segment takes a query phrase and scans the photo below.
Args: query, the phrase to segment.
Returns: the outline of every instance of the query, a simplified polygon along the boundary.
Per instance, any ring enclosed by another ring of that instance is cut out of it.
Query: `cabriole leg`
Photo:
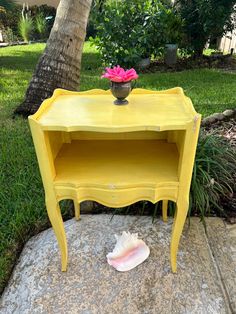
[[[75,215],[75,219],[78,220],[80,219],[80,204],[76,201],[74,199],[74,203]]]
[[[174,274],[177,270],[177,255],[180,238],[182,233],[187,214],[188,210],[188,202],[182,199],[177,201],[177,203],[174,221],[172,229],[171,244],[170,252],[172,273],[173,272]]]
[[[164,222],[167,222],[167,218],[168,220],[167,215],[168,201],[169,200],[163,200],[162,203],[162,217]]]
[[[63,222],[59,205],[56,199],[47,199],[46,201],[46,205],[49,218],[56,236],[59,246],[61,253],[61,269],[62,271],[66,271],[67,267],[68,255],[67,248],[67,244],[65,231]]]

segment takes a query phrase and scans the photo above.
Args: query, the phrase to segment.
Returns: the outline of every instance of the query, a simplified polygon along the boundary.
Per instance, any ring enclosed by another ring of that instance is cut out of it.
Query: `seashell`
[[[128,232],[123,231],[121,236],[114,235],[117,241],[114,250],[106,255],[108,264],[112,266],[117,270],[122,272],[130,270],[137,266],[147,259],[150,253],[150,250],[143,240],[138,239],[138,234],[132,234]]]

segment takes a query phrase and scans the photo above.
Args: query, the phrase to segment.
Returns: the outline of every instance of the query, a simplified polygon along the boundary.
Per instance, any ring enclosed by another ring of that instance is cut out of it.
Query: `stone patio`
[[[68,313],[91,314],[95,313],[144,314],[155,313],[168,314],[176,313],[181,314],[200,313],[205,314],[236,313],[236,225],[226,225],[220,218],[211,218],[207,220],[208,232],[206,237],[202,224],[198,218],[192,218],[190,227],[186,224],[181,241],[178,258],[178,274],[172,274],[170,270],[169,255],[169,248],[172,219],[165,224],[159,219],[152,223],[152,217],[122,216],[114,216],[112,220],[110,215],[83,215],[79,223],[73,219],[65,223],[66,232],[69,246],[69,259],[68,270],[65,274],[60,271],[60,258],[57,243],[52,229],[47,230],[33,238],[27,243],[21,255],[8,286],[5,290],[0,303],[0,314],[7,314],[17,313],[21,314],[36,313]],[[137,233],[145,241],[150,248],[150,256],[145,262],[129,272],[119,273],[106,263],[106,254],[113,249],[115,242],[114,234],[120,234],[123,230]]]

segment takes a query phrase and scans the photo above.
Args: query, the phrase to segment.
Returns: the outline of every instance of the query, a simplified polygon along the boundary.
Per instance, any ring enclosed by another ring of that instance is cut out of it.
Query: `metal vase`
[[[111,81],[111,91],[113,95],[113,96],[117,98],[114,102],[115,105],[123,105],[128,104],[128,102],[125,98],[129,95],[132,89],[131,85],[131,81],[127,82],[115,82]]]

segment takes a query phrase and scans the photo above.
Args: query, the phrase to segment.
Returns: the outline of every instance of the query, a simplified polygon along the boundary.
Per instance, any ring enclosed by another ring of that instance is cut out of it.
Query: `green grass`
[[[43,189],[32,142],[27,121],[20,118],[12,119],[12,114],[17,105],[23,100],[24,94],[37,61],[45,46],[44,44],[35,44],[27,46],[8,47],[0,49],[0,188],[0,292],[5,286],[15,262],[17,255],[29,237],[48,227],[49,225],[44,203]],[[206,69],[173,73],[141,74],[136,86],[151,89],[164,89],[182,85],[187,95],[191,97],[196,109],[205,116],[214,112],[236,107],[235,82],[235,74]],[[95,50],[86,43],[84,51],[81,80],[81,90],[96,88],[109,88],[109,83],[105,80],[101,80],[100,76],[103,70],[99,57]],[[63,209],[64,218],[71,215]]]

